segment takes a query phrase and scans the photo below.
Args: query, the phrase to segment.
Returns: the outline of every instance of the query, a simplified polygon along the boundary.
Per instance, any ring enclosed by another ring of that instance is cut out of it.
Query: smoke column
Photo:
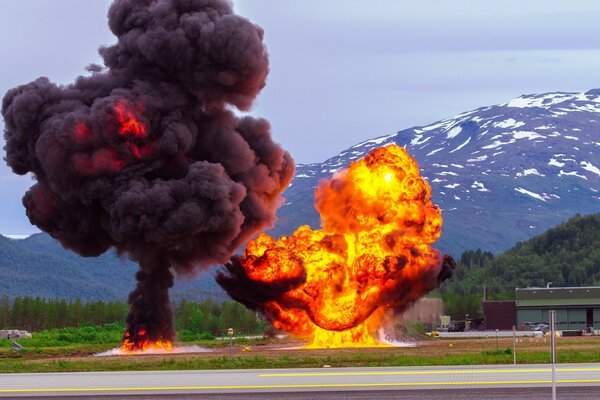
[[[2,112],[5,121],[6,161],[16,174],[31,173],[36,182],[24,196],[23,203],[30,221],[59,241],[65,247],[85,256],[98,256],[112,247],[140,263],[136,287],[129,296],[130,309],[125,336],[135,341],[140,332],[149,340],[172,340],[173,330],[168,291],[173,284],[173,269],[178,274],[191,275],[208,266],[227,262],[235,250],[257,231],[272,225],[282,190],[289,185],[294,169],[293,159],[271,138],[269,123],[265,119],[238,118],[230,109],[248,110],[259,91],[264,87],[268,69],[268,58],[261,28],[234,14],[230,2],[222,0],[116,0],[108,11],[108,25],[118,39],[117,44],[99,49],[105,66],[91,65],[88,76],[78,77],[71,85],[57,85],[43,77],[8,91],[3,99]]]

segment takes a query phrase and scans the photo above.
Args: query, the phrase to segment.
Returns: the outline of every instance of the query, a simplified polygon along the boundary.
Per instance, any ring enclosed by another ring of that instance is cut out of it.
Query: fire
[[[374,337],[374,332],[378,330],[389,316],[401,312],[426,293],[439,285],[440,281],[448,277],[443,271],[442,254],[430,247],[440,235],[442,223],[440,209],[432,203],[430,186],[420,175],[418,165],[403,148],[393,145],[371,151],[365,158],[351,163],[348,169],[338,172],[330,179],[322,182],[316,191],[316,207],[321,216],[322,229],[313,230],[308,226],[301,226],[291,235],[275,239],[263,233],[248,244],[245,255],[236,260],[246,277],[259,290],[270,294],[260,307],[276,328],[307,338],[310,342],[309,347],[365,347],[381,345]],[[244,303],[244,294],[236,296]]]
[[[148,135],[146,125],[137,118],[136,112],[142,113],[144,108],[137,104],[134,109],[126,101],[119,101],[115,103],[114,108],[119,124],[118,133],[122,136],[144,137]]]
[[[311,341],[305,348],[322,348],[377,347],[391,346],[380,342],[372,335],[379,327],[382,318],[375,313],[364,322],[352,328],[341,331],[335,331],[329,330],[316,326],[311,336]]]
[[[170,352],[173,348],[172,342],[168,340],[151,340],[145,336],[147,333],[145,329],[138,329],[137,335],[131,335],[129,331],[126,331],[121,345],[121,351],[125,354],[150,352]],[[135,338],[131,337],[135,336]]]
[[[134,140],[138,141],[148,136],[148,131],[146,125],[138,118],[136,114],[142,114],[144,110],[144,106],[138,103],[132,105],[122,100],[115,103],[114,108],[119,126],[118,127],[118,134],[127,139],[126,144],[130,151],[136,159],[144,158],[152,153],[152,149],[149,147],[143,147],[140,149]]]
[[[151,156],[154,152],[151,146],[144,145],[148,137],[148,129],[146,125],[137,115],[143,113],[145,107],[138,103],[131,103],[124,100],[120,100],[115,102],[112,108],[114,112],[108,114],[106,129],[115,133],[112,138],[101,147],[93,147],[93,142],[99,140],[85,123],[81,121],[75,121],[72,129],[74,138],[83,150],[73,156],[74,169],[82,175],[91,176],[107,172],[118,172],[130,163]]]
[[[89,128],[82,122],[76,122],[75,126],[74,127],[74,134],[77,142],[82,143],[84,143],[90,140],[91,136],[91,134]]]

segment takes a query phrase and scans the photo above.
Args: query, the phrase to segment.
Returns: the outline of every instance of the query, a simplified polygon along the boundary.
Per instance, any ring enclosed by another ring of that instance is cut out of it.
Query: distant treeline
[[[544,287],[549,283],[554,287],[575,286],[600,286],[600,214],[586,216],[576,215],[567,221],[531,239],[519,243],[505,252],[494,256],[492,253],[479,250],[463,252],[454,276],[442,285],[441,291],[447,312],[455,319],[464,319],[466,314],[472,317],[480,317],[482,313],[481,301],[485,290],[487,300],[496,300],[515,299],[515,288],[536,287]]]
[[[104,301],[82,302],[80,300],[50,299],[27,297],[16,297],[12,301],[5,294],[0,301],[0,329],[21,329],[34,332],[46,329],[87,326],[99,326],[112,323],[123,324],[129,308],[126,303],[118,301]],[[227,301],[218,303],[209,299],[200,303],[190,302],[184,300],[173,304],[175,326],[177,331],[184,333],[206,333],[206,337],[224,334],[228,328],[233,328],[238,333],[262,333],[266,327],[266,322],[240,304],[232,301]]]

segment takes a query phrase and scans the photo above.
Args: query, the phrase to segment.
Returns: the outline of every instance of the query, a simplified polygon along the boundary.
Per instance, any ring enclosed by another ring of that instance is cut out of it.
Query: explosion
[[[59,241],[63,246],[87,257],[97,256],[112,248],[138,262],[137,286],[129,295],[130,310],[122,347],[126,352],[153,348],[170,349],[174,335],[169,290],[173,285],[174,275],[192,275],[209,266],[228,262],[232,254],[255,233],[273,224],[281,193],[290,183],[294,170],[294,163],[289,154],[272,140],[269,123],[262,119],[235,116],[232,108],[247,111],[264,85],[269,69],[262,28],[233,13],[231,2],[224,0],[116,0],[108,11],[108,24],[118,41],[113,45],[99,48],[105,66],[93,65],[88,68],[90,75],[78,77],[72,85],[56,85],[44,77],[10,90],[3,97],[2,112],[5,121],[6,161],[16,174],[32,174],[36,182],[24,196],[23,203],[30,221]]]
[[[171,351],[173,347],[172,341],[166,340],[161,340],[153,341],[146,338],[146,329],[140,329],[134,333],[137,337],[133,337],[130,331],[125,332],[121,347],[121,351],[125,353],[144,352]]]
[[[452,275],[455,264],[451,256],[443,256],[431,246],[440,235],[442,223],[440,209],[432,203],[430,186],[420,175],[418,165],[403,148],[394,145],[373,150],[365,157],[321,183],[316,191],[316,207],[321,216],[322,230],[313,230],[308,226],[301,226],[290,236],[284,236],[277,240],[263,233],[249,243],[243,256],[237,256],[217,275],[217,280],[231,296],[251,309],[263,312],[276,328],[310,339],[309,347],[325,347],[374,346],[380,344],[373,336],[386,320],[401,312]]]

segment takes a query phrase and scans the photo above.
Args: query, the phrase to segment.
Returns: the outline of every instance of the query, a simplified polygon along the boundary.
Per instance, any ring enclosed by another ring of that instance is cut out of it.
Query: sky
[[[275,139],[289,151],[298,163],[320,162],[359,142],[415,126],[423,125],[483,106],[501,103],[524,94],[558,91],[585,91],[600,86],[600,1],[514,0],[490,1],[470,0],[302,0],[233,0],[234,10],[262,27],[270,57],[270,74],[265,88],[257,99],[251,114],[267,118],[271,122]],[[116,41],[105,22],[109,0],[0,0],[0,95],[15,86],[45,75],[57,83],[69,83],[91,63],[102,63],[96,48]],[[26,234],[38,231],[27,220],[20,199],[32,182],[30,177],[17,177],[0,161],[0,234]]]

